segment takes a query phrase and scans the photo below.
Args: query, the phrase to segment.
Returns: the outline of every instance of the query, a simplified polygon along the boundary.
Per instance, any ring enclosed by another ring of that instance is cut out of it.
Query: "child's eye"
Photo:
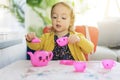
[[[55,19],[58,17],[54,16],[51,18]]]
[[[64,17],[61,18],[64,20],[66,20],[66,18]]]

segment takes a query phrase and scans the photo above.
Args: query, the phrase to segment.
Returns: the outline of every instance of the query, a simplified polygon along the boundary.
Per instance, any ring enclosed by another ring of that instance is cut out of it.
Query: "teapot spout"
[[[53,57],[53,53],[51,52],[49,52],[49,61],[52,60]]]
[[[34,56],[32,52],[27,52],[27,53],[30,57],[31,58]]]
[[[36,61],[33,53],[31,52],[27,52],[27,53],[30,57],[32,65],[35,66],[36,66]]]

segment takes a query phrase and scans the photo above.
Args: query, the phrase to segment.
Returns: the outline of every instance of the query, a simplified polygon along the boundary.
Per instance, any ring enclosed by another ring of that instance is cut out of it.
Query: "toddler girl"
[[[52,6],[51,12],[51,16],[52,24],[51,31],[48,33],[43,34],[40,38],[41,42],[39,43],[31,43],[32,39],[36,37],[35,34],[36,33],[31,32],[33,33],[28,33],[26,36],[27,43],[28,47],[34,50],[41,50],[52,51],[54,56],[53,55],[53,60],[69,60],[67,59],[76,60],[85,61],[86,59],[84,55],[84,53],[87,53],[88,54],[93,51],[94,47],[93,43],[91,41],[87,40],[83,34],[75,32],[74,29],[73,24],[74,26],[74,13],[72,8],[67,4],[63,2],[60,2],[56,3],[56,4]],[[68,37],[68,44],[64,46],[59,46],[56,41],[59,37],[60,38],[62,37]]]

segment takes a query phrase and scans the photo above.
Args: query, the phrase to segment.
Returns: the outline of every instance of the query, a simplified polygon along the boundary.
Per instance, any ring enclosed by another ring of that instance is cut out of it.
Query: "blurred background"
[[[23,12],[25,12],[25,8],[26,2],[25,0],[0,0],[0,41],[2,40],[6,40],[15,39],[22,38],[23,36],[24,31],[25,33],[25,27],[24,23],[25,19],[24,17],[25,13]]]
[[[18,33],[24,31],[25,28],[27,32],[35,31],[37,35],[37,36],[41,36],[43,28],[46,26],[47,26],[51,25],[50,12],[51,6],[57,2],[63,1],[66,2],[72,6],[73,6],[75,13],[76,16],[75,21],[75,25],[97,25],[97,22],[106,18],[113,18],[120,17],[120,0],[0,0],[0,32],[2,36],[3,32],[6,36],[8,31],[9,32],[18,35],[20,34]],[[13,36],[18,37],[20,36],[15,36],[15,35]],[[1,37],[0,37],[1,40],[3,38]]]

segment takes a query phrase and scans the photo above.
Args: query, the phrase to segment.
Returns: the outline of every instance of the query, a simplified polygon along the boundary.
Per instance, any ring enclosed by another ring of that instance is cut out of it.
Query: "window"
[[[120,0],[83,0],[84,1],[82,3],[79,1],[82,1],[82,0],[78,0],[74,0],[75,4],[74,10],[75,8],[76,17],[75,26],[76,24],[79,25],[77,24],[95,25],[96,22],[103,19],[103,18],[110,17],[120,17]]]

